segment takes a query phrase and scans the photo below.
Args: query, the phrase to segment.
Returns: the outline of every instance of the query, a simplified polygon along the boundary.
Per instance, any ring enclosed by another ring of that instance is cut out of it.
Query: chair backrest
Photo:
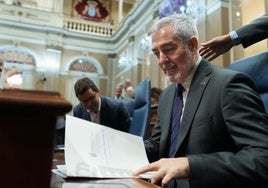
[[[126,107],[129,112],[131,119],[132,119],[135,107],[135,100],[133,99],[128,98],[124,98],[122,99],[118,99],[116,100],[120,100]]]
[[[150,78],[146,78],[146,79],[139,83],[136,88],[135,95],[135,99],[121,99],[129,111],[131,118],[131,124],[130,128],[129,133],[139,136],[143,137],[144,141],[148,136],[148,133],[150,124],[150,120],[151,100],[151,82]]]
[[[263,52],[252,56],[235,61],[231,64],[230,64],[229,68],[235,70],[248,74],[255,84],[256,86],[257,91],[260,95],[262,99],[267,113],[268,113],[268,52]]]

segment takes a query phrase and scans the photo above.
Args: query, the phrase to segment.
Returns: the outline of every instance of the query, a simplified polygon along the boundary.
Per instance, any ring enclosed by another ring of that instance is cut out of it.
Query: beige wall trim
[[[215,1],[215,3],[208,5],[207,10],[207,15],[209,15],[216,11],[217,10],[223,7],[226,8],[230,7],[229,6],[229,3],[227,2],[219,1]]]

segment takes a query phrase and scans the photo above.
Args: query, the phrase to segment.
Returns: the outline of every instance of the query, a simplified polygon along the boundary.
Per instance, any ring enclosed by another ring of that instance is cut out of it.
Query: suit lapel
[[[203,93],[210,79],[209,75],[211,72],[211,68],[209,64],[209,63],[204,60],[203,59],[200,63],[199,67],[197,69],[190,86],[188,94],[186,103],[184,109],[182,121],[181,125],[178,139],[177,144],[177,151],[180,146],[185,138],[190,129],[193,120],[196,112],[198,108],[199,101],[200,101],[203,95]]]

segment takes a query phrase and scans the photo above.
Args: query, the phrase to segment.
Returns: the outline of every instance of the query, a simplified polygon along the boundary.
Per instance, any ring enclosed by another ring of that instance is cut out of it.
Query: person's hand
[[[219,36],[207,42],[203,43],[201,43],[201,48],[200,46],[199,52],[201,56],[209,61],[213,60],[214,59],[228,51],[234,46],[229,34],[226,35],[220,36]]]
[[[164,158],[150,164],[139,169],[133,173],[133,176],[137,176],[144,173],[152,171],[156,171],[155,172],[152,176],[151,180],[151,183],[156,184],[162,179],[162,187],[166,187],[168,184],[172,179],[187,178],[189,177],[189,170],[190,172],[188,158],[184,157],[182,158]]]

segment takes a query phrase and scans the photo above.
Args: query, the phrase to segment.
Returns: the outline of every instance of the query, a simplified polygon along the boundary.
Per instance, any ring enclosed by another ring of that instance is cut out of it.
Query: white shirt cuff
[[[231,31],[229,34],[234,45],[238,45],[242,43],[241,42],[236,32],[235,31]]]

